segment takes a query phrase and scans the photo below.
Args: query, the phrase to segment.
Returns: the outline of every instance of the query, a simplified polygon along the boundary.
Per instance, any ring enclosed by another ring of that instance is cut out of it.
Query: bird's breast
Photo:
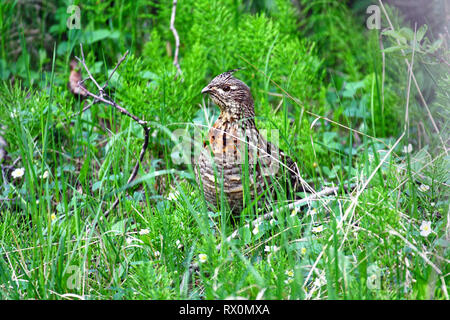
[[[244,165],[248,165],[249,181],[249,185],[251,189],[252,197],[256,190],[260,190],[264,184],[257,157],[261,158],[261,153],[263,140],[255,128],[242,122],[228,120],[220,117],[209,131],[208,137],[209,143],[205,145],[199,158],[200,177],[202,181],[205,196],[208,201],[215,204],[221,189],[228,199],[231,207],[241,207],[243,196],[243,171]]]

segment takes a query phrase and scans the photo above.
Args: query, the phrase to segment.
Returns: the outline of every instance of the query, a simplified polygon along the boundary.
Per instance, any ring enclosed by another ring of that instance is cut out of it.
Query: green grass
[[[0,193],[0,299],[220,299],[241,297],[251,299],[448,299],[449,249],[448,157],[423,107],[415,98],[415,86],[408,87],[407,70],[401,57],[386,53],[386,77],[382,94],[382,63],[376,35],[356,26],[329,23],[343,14],[355,20],[350,9],[320,1],[306,8],[311,11],[298,29],[298,14],[288,1],[274,1],[264,8],[237,1],[179,1],[176,24],[181,39],[180,60],[184,81],[174,78],[176,71],[166,47],[169,42],[173,54],[173,37],[169,29],[171,0],[157,5],[138,0],[135,7],[120,1],[116,7],[102,1],[103,16],[94,0],[83,6],[83,29],[66,32],[66,2],[39,11],[8,0],[2,4],[0,55],[0,134],[8,143],[8,157],[3,160]],[[304,179],[315,184],[317,191],[332,184],[357,183],[352,195],[342,192],[314,201],[301,210],[282,209],[289,200],[282,188],[276,188],[278,203],[271,198],[266,209],[250,201],[240,217],[232,217],[221,195],[218,209],[208,208],[191,166],[176,164],[172,157],[177,141],[174,131],[180,129],[193,135],[195,127],[205,134],[209,118],[217,117],[217,109],[199,95],[201,90],[215,74],[237,67],[246,67],[236,75],[250,85],[256,104],[257,125],[261,129],[280,129],[280,145],[299,165]],[[97,104],[84,113],[73,117],[85,104],[73,98],[66,88],[69,58],[79,54],[78,43],[83,42],[88,66],[101,85],[126,49],[132,50],[111,81],[108,94],[133,113],[152,123],[149,148],[139,171],[137,183],[127,187],[126,183],[140,151],[143,135],[141,127],[108,106]],[[429,52],[416,52],[414,65],[421,85],[424,64],[435,80],[436,100],[429,100],[430,113],[439,124],[441,139],[448,140],[448,106],[446,68],[426,63],[434,60]],[[278,208],[276,215],[256,227],[250,223],[263,214]],[[42,32],[30,39],[27,33],[37,27],[37,17],[46,23]],[[408,131],[404,131],[406,94],[410,93]],[[423,221],[430,221],[432,232],[426,237],[419,232]],[[11,17],[20,13],[21,27],[14,39],[15,25]],[[108,218],[103,217],[117,196],[121,201]],[[320,39],[325,36],[337,45],[334,52]],[[24,167],[24,176],[13,179],[12,170]],[[239,237],[226,240],[237,229]],[[197,272],[189,272],[194,263],[199,267]],[[411,153],[402,152],[411,142]]]

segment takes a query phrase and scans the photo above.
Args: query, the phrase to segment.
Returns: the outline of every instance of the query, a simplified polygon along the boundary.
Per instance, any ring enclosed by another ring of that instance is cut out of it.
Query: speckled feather
[[[292,172],[299,173],[296,163],[270,142],[266,141],[259,132],[255,125],[254,103],[248,85],[232,76],[233,70],[219,75],[212,80],[201,92],[208,93],[221,110],[219,117],[209,131],[208,138],[208,143],[204,143],[204,147],[198,159],[198,170],[197,174],[201,181],[206,200],[214,206],[220,204],[221,190],[223,192],[233,213],[238,214],[243,208],[244,189],[242,181],[243,173],[243,164],[247,161],[249,168],[249,187],[250,199],[253,200],[268,188],[272,182],[275,175],[281,173],[279,160],[292,170],[287,171],[291,174],[291,185],[298,185],[297,176]]]

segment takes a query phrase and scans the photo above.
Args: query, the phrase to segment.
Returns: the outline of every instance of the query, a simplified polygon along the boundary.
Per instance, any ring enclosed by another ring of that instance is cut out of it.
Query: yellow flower
[[[173,201],[177,200],[177,199],[179,195],[180,194],[176,191],[174,192],[172,192],[169,194],[167,199],[171,201]]]
[[[315,162],[313,162],[313,167],[316,168],[317,168],[318,164]]]
[[[431,225],[431,221],[423,221],[420,227],[420,235],[424,237],[426,237],[432,232]]]
[[[207,261],[208,257],[206,254],[201,253],[201,254],[198,255],[200,263],[205,263]]]
[[[302,255],[306,254],[307,250],[305,247],[302,247],[301,249],[301,253]]]
[[[51,221],[53,221],[57,218],[55,214],[53,212],[51,215]]]
[[[17,168],[19,169],[15,169],[11,174],[14,179],[20,178],[24,175],[25,171],[25,169],[23,168]]]
[[[315,227],[312,228],[312,232],[317,233],[324,231],[322,230],[324,229],[322,225]]]
[[[290,270],[288,270],[284,273],[289,277],[294,277],[294,273],[292,269]]]
[[[291,217],[298,215],[296,214],[301,210],[297,207],[296,207],[292,210],[291,215]]]

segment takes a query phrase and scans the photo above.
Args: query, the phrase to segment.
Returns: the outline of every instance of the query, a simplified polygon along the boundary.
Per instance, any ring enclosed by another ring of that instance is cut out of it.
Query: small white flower
[[[259,229],[259,225],[256,225],[253,230],[252,232],[254,235],[258,234],[260,230]]]
[[[177,192],[171,192],[170,194],[169,192],[168,199],[168,200],[173,201],[177,200],[177,199],[179,195],[179,193]]]
[[[285,274],[289,277],[294,277],[294,272],[291,268],[291,270],[286,270]]]
[[[126,243],[129,244],[131,244],[132,243],[134,239],[131,237],[127,237],[126,239]]]
[[[51,215],[51,221],[54,221],[57,217],[53,212]]]
[[[312,232],[317,233],[318,233],[322,232],[324,228],[323,227],[321,224],[320,226],[314,227],[312,228]]]
[[[176,243],[177,248],[180,249],[184,246],[183,245],[180,240],[177,240]]]
[[[10,114],[11,118],[16,118],[18,114],[17,110],[15,109],[14,108]]]
[[[432,232],[431,225],[431,221],[423,221],[420,227],[420,235],[424,237],[426,237]]]
[[[206,254],[201,253],[201,254],[198,255],[200,263],[205,263],[207,261],[208,257]]]
[[[149,234],[149,229],[141,229],[139,232],[140,235],[145,235]]]
[[[307,215],[312,216],[316,215],[317,213],[317,212],[316,208],[311,208],[313,209],[309,209],[307,213]]]
[[[315,279],[315,280],[313,284],[315,285],[313,286],[320,287],[326,285],[327,282],[325,276],[322,275]]]
[[[289,278],[284,281],[285,284],[289,284],[293,282],[294,280],[294,278],[290,278],[292,277]]]
[[[24,175],[25,171],[25,169],[23,168],[17,168],[19,169],[15,169],[11,174],[14,179],[20,178]]]
[[[280,248],[274,245],[275,246],[267,246],[266,244],[264,251],[267,252],[271,252],[273,253],[278,251],[279,249]]]
[[[271,219],[269,222],[269,223],[272,227],[275,223],[276,225],[276,220],[275,219]]]
[[[36,200],[36,205],[39,205],[39,200]]]
[[[436,203],[435,202],[431,202],[430,205],[431,207],[435,207]]]
[[[422,183],[418,189],[422,192],[426,192],[431,188],[427,185],[423,184]]]
[[[45,171],[42,176],[42,179],[47,179],[49,175],[48,171]]]
[[[155,251],[154,254],[155,257],[158,258],[159,258],[161,254],[160,253],[159,251]]]
[[[413,148],[411,144],[408,144],[408,146],[404,146],[403,149],[403,153],[407,154],[412,152]]]

